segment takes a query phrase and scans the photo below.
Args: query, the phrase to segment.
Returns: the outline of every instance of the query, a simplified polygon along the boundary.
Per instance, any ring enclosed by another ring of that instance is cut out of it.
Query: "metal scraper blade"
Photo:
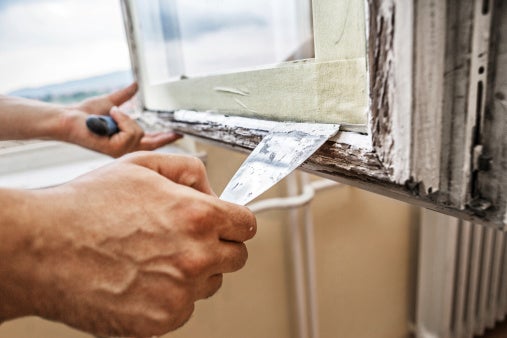
[[[280,123],[264,138],[240,167],[223,192],[220,198],[225,201],[241,205],[245,205],[273,186],[301,165],[324,144],[327,140],[338,132],[340,126],[336,124],[290,123]]]

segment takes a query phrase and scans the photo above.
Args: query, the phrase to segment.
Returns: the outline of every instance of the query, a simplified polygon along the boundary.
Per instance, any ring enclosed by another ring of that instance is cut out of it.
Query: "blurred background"
[[[454,291],[439,294],[448,284],[437,284],[439,280],[456,282],[455,271],[444,262],[458,262],[458,250],[449,233],[432,232],[433,238],[421,236],[420,224],[454,223],[449,217],[433,214],[391,199],[296,172],[290,178],[271,189],[263,198],[297,195],[309,187],[322,187],[308,206],[258,212],[258,236],[249,243],[250,258],[246,267],[237,273],[226,276],[223,287],[215,297],[198,303],[193,317],[187,325],[166,337],[194,337],[289,338],[296,337],[349,338],[401,338],[414,336],[417,330],[429,329],[419,337],[448,337],[456,322],[456,318],[442,322],[452,306],[446,307],[439,303],[453,303]],[[133,81],[119,0],[0,0],[0,93],[68,104],[126,86]],[[137,2],[138,10],[150,24],[143,27],[146,43],[143,47],[150,62],[149,81],[158,82],[181,76],[195,76],[268,65],[290,59],[312,57],[312,49],[304,48],[312,38],[311,5],[310,1],[231,1],[164,0]],[[107,157],[65,144],[5,142],[0,144],[0,187],[33,188],[57,184],[111,161]],[[180,149],[201,156],[205,161],[213,188],[220,193],[246,156],[186,137]],[[0,324],[0,338],[34,337],[43,338],[78,338],[90,336],[62,325],[35,318],[27,318]],[[432,256],[436,243],[451,251],[446,261]],[[426,320],[415,315],[419,305],[419,312],[432,314],[431,327],[420,327]],[[421,269],[421,256],[436,258],[428,266],[441,269]],[[418,279],[429,285],[424,293]],[[456,223],[453,231],[465,225]],[[172,20],[161,21],[162,16]]]
[[[88,96],[103,93],[128,84],[132,81],[128,49],[125,38],[119,0],[92,0],[84,1],[62,0],[0,0],[0,93],[17,95],[50,101],[65,102],[76,101]]]

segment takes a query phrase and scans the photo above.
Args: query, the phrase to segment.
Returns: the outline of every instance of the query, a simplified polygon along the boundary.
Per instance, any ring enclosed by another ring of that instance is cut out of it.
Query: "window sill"
[[[100,167],[112,162],[114,159],[108,156],[73,145],[59,142],[41,142],[25,144],[4,149],[0,149],[0,188],[33,189],[43,188],[60,185]],[[176,144],[160,148],[157,152],[177,154],[187,154],[191,153],[182,146]]]

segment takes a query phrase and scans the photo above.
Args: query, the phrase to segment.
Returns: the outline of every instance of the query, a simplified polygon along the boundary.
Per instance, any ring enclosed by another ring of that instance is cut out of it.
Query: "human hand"
[[[222,284],[222,274],[240,269],[246,263],[247,251],[243,242],[253,237],[256,231],[255,218],[248,209],[219,200],[210,188],[203,165],[198,159],[182,156],[135,153],[60,187],[30,192],[32,198],[24,198],[27,208],[33,211],[36,227],[30,223],[32,238],[9,261],[17,262],[12,271],[4,271],[0,293],[7,283],[7,292],[21,308],[27,309],[23,315],[35,315],[61,322],[96,335],[146,337],[163,334],[179,327],[188,320],[194,309],[194,301],[212,296]]]
[[[130,86],[108,95],[100,96],[88,99],[75,106],[68,107],[65,111],[62,121],[62,125],[64,140],[97,151],[110,155],[114,157],[118,157],[130,152],[142,150],[153,150],[181,138],[181,136],[173,132],[159,133],[145,133],[139,125],[126,114],[117,108],[133,97],[137,91],[137,84],[134,83]],[[89,131],[86,126],[86,118],[90,115],[110,115],[118,125],[120,132],[109,137],[99,136]]]

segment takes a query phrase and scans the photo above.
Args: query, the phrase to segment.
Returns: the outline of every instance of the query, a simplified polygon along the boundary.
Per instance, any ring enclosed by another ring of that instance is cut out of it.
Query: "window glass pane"
[[[158,83],[182,76],[192,77],[261,67],[289,60],[313,57],[312,25],[311,18],[311,2],[307,0],[249,0],[245,1],[231,0],[160,0],[146,1],[136,0],[135,5],[138,28],[141,35],[145,71],[151,84]]]

